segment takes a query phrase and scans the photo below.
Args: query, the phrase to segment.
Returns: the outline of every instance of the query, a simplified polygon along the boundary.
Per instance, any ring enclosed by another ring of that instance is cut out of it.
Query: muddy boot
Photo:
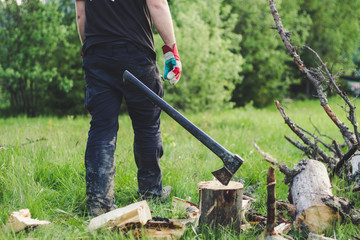
[[[171,194],[172,187],[170,186],[167,186],[163,187],[160,195],[158,195],[150,193],[140,194],[140,199],[141,199],[149,201],[153,200],[154,201],[166,202],[169,198]]]
[[[88,204],[87,206],[88,212],[88,216],[90,216],[95,217],[106,213],[116,209],[119,207],[114,204],[110,208],[102,206],[101,204]]]

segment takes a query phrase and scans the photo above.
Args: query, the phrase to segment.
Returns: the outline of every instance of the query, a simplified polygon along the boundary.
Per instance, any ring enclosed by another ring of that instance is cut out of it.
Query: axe
[[[155,104],[158,106],[183,127],[202,143],[218,156],[224,163],[224,167],[220,169],[213,172],[212,173],[223,185],[227,185],[230,181],[233,176],[242,164],[244,160],[239,156],[230,152],[206,134],[165,101],[156,94],[139,80],[128,71],[125,71],[123,75],[123,80],[124,84],[131,83],[139,89],[143,91],[146,96]]]

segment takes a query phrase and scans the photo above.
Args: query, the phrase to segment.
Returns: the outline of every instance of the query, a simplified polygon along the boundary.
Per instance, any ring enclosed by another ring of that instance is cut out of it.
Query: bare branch
[[[333,176],[336,172],[336,174],[339,174],[340,169],[341,169],[345,162],[351,158],[354,154],[357,151],[358,147],[357,145],[354,145],[348,152],[344,154],[340,161],[337,163],[333,171]]]
[[[340,159],[342,159],[343,155],[339,146],[337,142],[335,141],[337,140],[332,140],[332,142],[334,145],[336,152],[337,157]]]
[[[287,168],[286,164],[280,163],[273,157],[270,154],[263,151],[261,149],[255,141],[253,144],[255,148],[258,152],[259,154],[263,156],[265,160],[273,165],[277,166],[282,173],[287,176],[291,176],[293,175],[292,171],[288,166]]]
[[[315,141],[319,142],[325,147],[334,153],[336,153],[335,149],[331,147],[331,146],[327,144],[316,136],[308,131],[297,124],[295,124],[297,128],[298,128],[309,135],[315,139]],[[316,129],[319,132],[317,128],[313,125]]]
[[[287,136],[285,136],[285,139],[295,146],[297,148],[304,152],[307,157],[312,158],[313,152],[312,154],[312,150],[308,147],[304,145],[299,142],[294,140]]]
[[[307,46],[303,46],[307,49],[313,53],[320,62],[323,68],[329,79],[330,83],[335,89],[336,91],[341,97],[349,107],[349,114],[348,119],[353,126],[354,127],[354,131],[357,142],[359,143],[358,124],[356,120],[355,111],[356,107],[352,105],[350,101],[346,95],[338,86],[335,81],[335,80],[341,72],[342,71],[339,72],[334,76],[333,77],[326,65],[322,60],[318,54],[311,48]]]
[[[279,34],[286,48],[289,52],[295,63],[298,67],[301,72],[304,73],[308,80],[312,83],[316,90],[321,104],[327,114],[339,129],[343,136],[348,139],[354,145],[357,141],[354,136],[354,135],[344,123],[342,123],[331,109],[328,102],[326,95],[324,91],[322,81],[321,82],[322,77],[318,74],[305,66],[296,51],[296,48],[292,46],[288,35],[286,31],[283,26],[277,10],[275,4],[274,0],[268,0],[269,2],[271,11]]]
[[[333,158],[329,156],[320,148],[315,144],[300,130],[295,126],[294,122],[289,118],[285,112],[285,111],[279,102],[280,101],[275,101],[275,103],[278,109],[285,121],[285,122],[296,135],[307,145],[314,151],[316,151],[322,158],[322,162],[329,164],[331,166],[336,164],[336,160]]]

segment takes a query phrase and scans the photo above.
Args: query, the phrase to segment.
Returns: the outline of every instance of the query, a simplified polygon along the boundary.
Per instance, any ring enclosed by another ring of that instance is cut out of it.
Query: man
[[[162,98],[163,90],[157,65],[152,32],[152,21],[165,44],[163,48],[165,60],[165,67],[164,78],[169,80],[170,84],[176,84],[180,78],[181,64],[177,49],[171,16],[167,0],[76,0],[76,9],[78,31],[82,45],[83,66],[86,82],[85,105],[92,117],[85,154],[87,206],[89,215],[96,216],[116,208],[114,204],[114,176],[115,172],[114,155],[117,141],[118,119],[122,99],[125,99],[134,132],[134,155],[138,170],[138,193],[145,198],[166,198],[170,193],[171,187],[162,187],[162,175],[159,165],[159,161],[163,153],[163,148],[160,133],[160,109],[156,106],[142,93],[133,86],[122,84],[123,71],[128,70]]]

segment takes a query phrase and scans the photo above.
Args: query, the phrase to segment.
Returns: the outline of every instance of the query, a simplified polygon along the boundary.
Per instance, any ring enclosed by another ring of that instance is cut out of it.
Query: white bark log
[[[353,176],[358,170],[359,172],[360,158],[360,153],[357,153],[353,156],[352,161],[352,172]]]
[[[114,210],[96,217],[91,220],[89,225],[87,228],[88,231],[96,230],[103,227],[112,228],[116,227],[121,229],[128,223],[140,223],[144,225],[150,220],[152,219],[151,212],[146,200],[139,202],[120,208]]]
[[[294,204],[297,208],[297,212],[295,222],[295,227],[304,224],[309,227],[311,232],[320,233],[324,231],[333,221],[340,218],[339,214],[329,207],[324,204],[321,198],[329,196],[333,196],[331,189],[330,181],[327,170],[323,163],[315,160],[306,160],[306,167],[298,174],[294,178],[291,184],[290,193]]]

